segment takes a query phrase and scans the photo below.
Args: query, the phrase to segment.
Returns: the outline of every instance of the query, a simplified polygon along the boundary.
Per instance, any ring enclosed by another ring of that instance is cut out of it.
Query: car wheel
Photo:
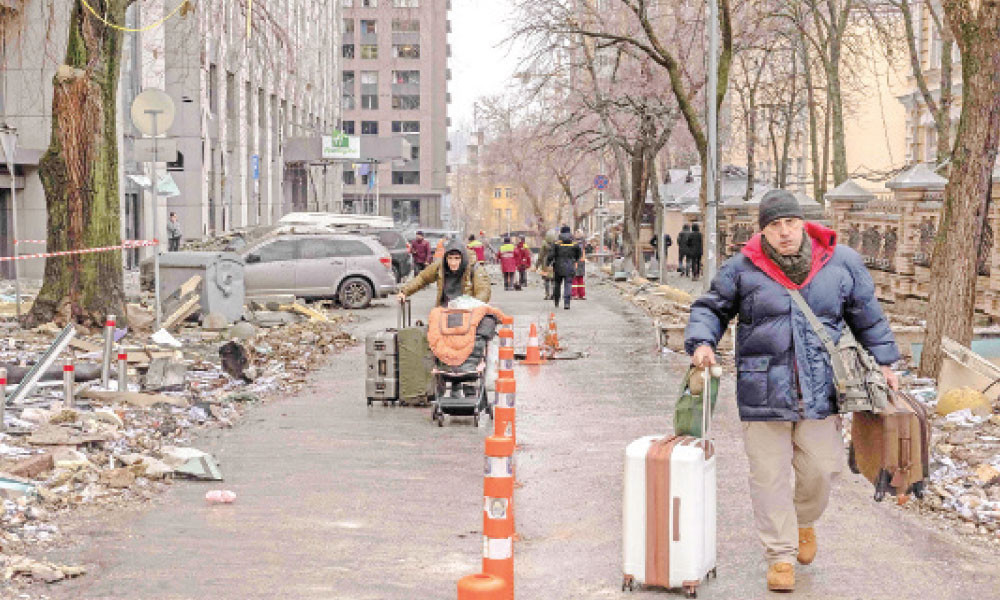
[[[364,279],[357,277],[351,277],[344,281],[340,288],[338,296],[341,306],[348,309],[357,309],[366,308],[370,303],[373,297],[373,292],[371,287]]]

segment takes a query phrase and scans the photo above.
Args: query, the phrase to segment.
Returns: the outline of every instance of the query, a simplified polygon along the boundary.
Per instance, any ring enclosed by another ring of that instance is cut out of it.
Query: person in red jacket
[[[517,269],[517,265],[516,250],[514,245],[512,244],[509,236],[504,238],[503,243],[499,249],[499,255],[502,274],[503,272],[505,290],[510,290],[515,288],[515,276]]]
[[[516,248],[517,266],[519,277],[519,285],[518,289],[527,287],[527,270],[531,268],[532,260],[531,250],[527,248],[524,236],[518,238],[518,243]]]
[[[483,264],[485,263],[485,247],[482,242],[477,240],[474,234],[470,234],[468,240],[467,248],[468,248],[470,252],[474,253],[475,259],[478,263]]]
[[[417,231],[416,238],[410,243],[410,251],[414,265],[414,275],[419,274],[431,261],[431,250],[429,242],[425,239],[422,231]]]

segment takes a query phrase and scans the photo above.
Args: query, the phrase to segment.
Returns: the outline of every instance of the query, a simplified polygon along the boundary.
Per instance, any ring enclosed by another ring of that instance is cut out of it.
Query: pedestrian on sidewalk
[[[413,273],[418,274],[425,269],[431,260],[431,250],[429,242],[425,239],[423,231],[417,231],[415,239],[410,244],[410,252],[415,268]]]
[[[583,231],[578,229],[575,235],[575,241],[580,250],[580,256],[576,263],[574,276],[572,284],[572,297],[582,300],[586,299],[585,277],[586,273],[586,262],[585,241]]]
[[[889,325],[876,297],[874,283],[860,256],[852,248],[836,245],[836,232],[816,223],[806,222],[795,196],[784,190],[772,190],[761,200],[758,217],[760,230],[738,254],[727,261],[713,280],[709,291],[693,303],[684,345],[696,366],[705,367],[716,364],[715,349],[729,322],[738,315],[737,347],[737,400],[750,470],[750,495],[757,531],[769,566],[766,578],[768,590],[789,591],[795,589],[794,560],[806,566],[814,560],[818,548],[814,527],[827,506],[833,481],[843,468],[844,451],[832,369],[825,348],[788,292],[797,289],[836,342],[847,328],[874,357],[892,388],[898,389],[898,379],[889,366],[901,358]]]
[[[504,283],[504,289],[508,291],[514,288],[515,279],[517,267],[516,250],[509,236],[503,238],[503,243],[499,249],[499,254]]]
[[[437,306],[446,306],[449,301],[463,295],[472,296],[487,304],[491,296],[491,286],[489,276],[485,267],[469,260],[466,250],[460,239],[454,239],[449,243],[443,260],[432,263],[401,288],[398,297],[400,302],[433,283],[437,283]]]
[[[550,264],[549,257],[553,252],[557,237],[556,229],[553,229],[546,232],[544,240],[540,250],[537,262],[537,269],[543,280],[545,291],[544,300],[552,300],[554,295],[553,288],[553,269]]]
[[[687,239],[690,234],[690,224],[684,224],[681,232],[677,235],[678,250],[679,254],[678,273],[685,277],[689,276],[690,266],[688,259],[688,250]]]
[[[693,280],[698,280],[700,276],[703,250],[703,238],[700,229],[699,224],[696,223],[692,225],[691,230],[686,240],[687,244],[687,250],[688,262],[690,265],[690,271]]]
[[[167,225],[168,243],[168,251],[172,252],[179,251],[180,245],[182,238],[182,232],[176,212],[170,212]]]
[[[532,257],[530,249],[527,248],[525,239],[522,235],[519,239],[516,247],[517,259],[517,266],[519,277],[517,288],[519,290],[527,287],[527,270],[532,266]]]
[[[476,261],[482,265],[485,261],[485,247],[481,241],[477,240],[474,234],[470,234],[468,240],[467,248],[473,253]]]
[[[549,265],[553,267],[554,274],[553,299],[555,307],[559,307],[560,290],[562,290],[565,310],[569,310],[572,291],[572,280],[576,272],[576,264],[582,256],[582,251],[579,245],[575,243],[570,228],[564,225],[560,230],[560,234],[551,254],[547,259]]]

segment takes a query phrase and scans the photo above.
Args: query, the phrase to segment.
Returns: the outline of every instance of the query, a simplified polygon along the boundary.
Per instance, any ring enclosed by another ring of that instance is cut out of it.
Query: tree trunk
[[[936,120],[937,133],[938,137],[937,144],[937,158],[938,164],[944,164],[951,155],[952,150],[951,129],[951,109],[953,102],[952,82],[953,72],[952,54],[954,43],[951,39],[944,39],[942,43],[941,56],[941,69],[939,113]]]
[[[638,142],[631,154],[631,179],[632,183],[631,198],[628,204],[625,217],[625,237],[626,251],[631,252],[634,266],[641,276],[645,276],[645,267],[639,239],[639,233],[648,180],[647,165],[647,155],[643,142]]]
[[[816,105],[816,96],[811,65],[808,50],[808,46],[803,40],[801,44],[803,63],[803,70],[807,92],[807,98],[809,110],[809,127],[814,199],[822,205],[825,205],[826,182],[825,175],[821,173],[819,146],[819,126]]]
[[[931,263],[927,337],[921,358],[920,371],[921,376],[937,376],[942,361],[941,340],[945,335],[965,345],[971,343],[976,296],[977,252],[969,250],[981,248],[989,212],[988,204],[992,171],[1000,141],[1000,4],[983,2],[977,12],[966,3],[946,0],[944,6],[951,30],[955,32],[962,58],[963,92],[962,110],[940,222]]]
[[[756,121],[756,109],[755,88],[751,88],[749,92],[750,96],[749,100],[748,119],[746,142],[747,144],[747,188],[745,196],[745,201],[749,201],[753,195],[755,171]]]
[[[839,51],[831,53],[831,61],[827,75],[828,100],[829,108],[828,113],[832,128],[832,167],[834,182],[834,186],[838,186],[848,179],[847,155],[846,150],[846,139],[842,97],[839,73]]]
[[[121,236],[116,117],[118,83],[120,71],[122,32],[108,28],[83,9],[78,0],[73,7],[67,43],[66,64],[54,78],[53,114],[50,146],[40,162],[40,175],[45,192],[48,217],[47,251],[51,252],[120,245]],[[27,327],[52,320],[68,311],[71,320],[90,326],[103,324],[107,314],[125,316],[121,251],[112,251],[48,258],[45,265],[43,285],[26,320]],[[124,22],[126,8],[132,0],[106,0],[92,3],[111,22]]]

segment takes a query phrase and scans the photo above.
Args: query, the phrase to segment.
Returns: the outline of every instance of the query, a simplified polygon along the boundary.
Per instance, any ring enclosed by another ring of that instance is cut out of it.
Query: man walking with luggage
[[[767,588],[774,591],[792,591],[795,585],[794,560],[806,566],[814,560],[818,548],[814,526],[826,508],[834,478],[842,469],[844,452],[832,368],[823,344],[788,292],[797,289],[836,343],[848,327],[858,341],[874,356],[892,389],[899,385],[890,365],[901,358],[888,323],[876,298],[873,280],[859,255],[852,248],[836,245],[836,233],[818,224],[806,222],[794,195],[784,190],[772,190],[761,200],[758,219],[761,230],[739,253],[724,264],[706,294],[693,303],[684,346],[697,367],[716,364],[715,348],[730,320],[739,315],[737,337],[737,400],[750,468],[750,493],[757,531],[768,563]]]
[[[415,274],[418,274],[425,269],[430,262],[431,254],[431,250],[429,242],[425,239],[422,231],[416,231],[416,237],[410,245],[410,251],[414,264],[415,270]]]
[[[582,251],[579,245],[575,242],[569,226],[563,226],[560,230],[560,235],[551,253],[547,258],[548,264],[552,266],[554,271],[554,285],[552,295],[555,307],[559,307],[560,290],[562,290],[565,310],[569,310],[572,292],[572,281],[576,273],[576,265],[582,256]]]

